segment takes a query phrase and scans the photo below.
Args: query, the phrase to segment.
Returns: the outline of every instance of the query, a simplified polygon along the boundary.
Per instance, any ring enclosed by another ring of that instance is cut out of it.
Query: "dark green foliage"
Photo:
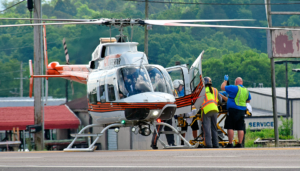
[[[292,132],[293,124],[293,120],[290,118],[283,118],[281,115],[280,120],[282,124],[281,124],[278,129],[279,131],[279,138],[282,139],[293,139]]]
[[[203,28],[173,27],[153,26],[153,30],[149,30],[149,63],[159,64],[165,67],[173,66],[177,61],[191,65],[201,52],[205,51],[202,62],[204,76],[211,76],[214,86],[218,88],[222,81],[224,74],[229,74],[232,83],[236,76],[242,77],[246,86],[251,86],[255,83],[264,83],[264,86],[270,86],[270,62],[266,54],[266,32],[262,30],[238,29]],[[149,19],[233,19],[252,18],[257,20],[250,22],[239,22],[209,23],[210,24],[267,26],[264,6],[244,5],[188,5],[149,3]],[[0,93],[0,97],[15,96],[9,92],[19,89],[19,80],[13,79],[19,76],[20,61],[23,61],[23,76],[28,76],[28,60],[33,58],[33,27],[19,27],[17,28],[0,28],[0,34]],[[57,61],[64,65],[65,59],[62,40],[65,36],[67,42],[71,64],[88,64],[92,53],[98,44],[100,37],[109,37],[109,27],[92,25],[66,25],[64,26],[47,26],[47,37],[49,62]],[[90,19],[99,18],[144,18],[145,3],[137,2],[113,0],[53,0],[43,2],[42,6],[43,18],[86,18]],[[49,79],[49,96],[65,97],[65,81],[61,79]],[[1,17],[14,18],[24,18],[30,16],[25,3],[21,4],[1,14]],[[273,21],[273,26],[287,25],[292,26],[300,26],[300,20],[298,16],[277,16]],[[144,51],[144,27],[134,27],[133,41],[140,43],[139,50]],[[284,66],[277,65],[276,70],[276,78],[277,86],[285,86]],[[86,86],[74,83],[75,93],[72,97],[69,83],[69,97],[75,98],[86,95]],[[299,5],[273,6],[273,11],[295,11],[299,10]],[[300,84],[300,74],[289,72],[289,86],[296,86]],[[30,23],[29,21],[15,20],[0,20],[0,25]],[[262,0],[228,0],[224,3],[262,3]],[[28,80],[24,80],[24,96],[28,96]],[[131,28],[125,28],[124,33],[131,40]],[[3,1],[4,8],[10,6],[16,2]],[[221,3],[219,0],[205,0],[200,2]],[[118,29],[112,28],[112,36],[118,35]],[[198,0],[178,0],[178,2],[199,2]],[[289,71],[293,68],[297,68],[297,65],[289,65]]]

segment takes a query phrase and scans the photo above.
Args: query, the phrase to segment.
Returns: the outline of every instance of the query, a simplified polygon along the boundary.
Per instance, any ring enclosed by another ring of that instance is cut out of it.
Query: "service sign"
[[[246,128],[250,128],[250,130],[259,130],[267,128],[272,129],[274,129],[274,122],[272,117],[264,118],[254,117],[256,118],[252,117],[254,118],[248,117],[250,118],[245,118],[245,120]],[[278,125],[281,125],[281,122],[278,118]]]
[[[300,31],[296,31],[280,30],[273,30],[272,33],[272,43],[273,57],[281,57],[279,58],[288,57],[300,57]]]

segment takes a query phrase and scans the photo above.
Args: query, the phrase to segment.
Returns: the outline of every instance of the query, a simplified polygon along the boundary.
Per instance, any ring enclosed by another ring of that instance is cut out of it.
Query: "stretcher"
[[[219,110],[217,126],[218,130],[219,145],[223,147],[225,147],[228,143],[228,136],[226,131],[220,126],[221,122],[225,120],[228,112],[227,109],[225,101],[223,104],[218,106]],[[189,126],[191,126],[196,123],[195,122],[199,120],[202,122],[202,113],[200,109],[197,114],[193,116],[187,117],[182,116],[178,116],[177,119],[178,124],[177,127],[185,127],[187,123],[185,120],[187,118],[193,118],[193,120]],[[199,144],[200,147],[204,147],[205,145],[204,139],[202,138],[203,136],[203,131],[201,131],[201,133],[194,139],[189,141],[190,144],[192,145]],[[252,113],[247,110],[246,109],[245,117],[249,117],[252,116]],[[239,142],[235,139],[232,141],[235,143]]]

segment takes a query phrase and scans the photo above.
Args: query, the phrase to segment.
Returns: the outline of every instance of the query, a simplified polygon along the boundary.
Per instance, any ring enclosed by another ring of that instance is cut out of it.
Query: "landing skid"
[[[121,127],[125,125],[121,124],[117,123],[118,124],[113,124],[109,125],[102,130],[101,133],[97,134],[85,134],[83,133],[84,131],[85,130],[92,127],[100,127],[103,125],[96,124],[88,125],[81,130],[78,134],[71,134],[71,136],[75,137],[73,141],[70,143],[68,147],[63,150],[65,152],[92,152],[96,149],[95,144],[100,137],[101,136],[103,135],[106,130],[112,127]],[[96,137],[92,144],[91,145],[89,141],[89,147],[87,148],[72,148],[72,147],[78,137]]]
[[[156,129],[156,125],[161,125],[166,126],[172,129],[173,130],[172,133],[177,135],[188,145],[184,145],[170,146],[165,143],[161,140],[160,139],[159,134],[158,137],[158,141],[162,144],[164,149],[182,149],[197,148],[199,144],[200,143],[197,143],[193,145],[190,144],[189,141],[186,140],[174,127],[169,124],[161,122],[159,123],[153,124],[154,128]],[[158,135],[157,131],[157,129],[156,132]]]

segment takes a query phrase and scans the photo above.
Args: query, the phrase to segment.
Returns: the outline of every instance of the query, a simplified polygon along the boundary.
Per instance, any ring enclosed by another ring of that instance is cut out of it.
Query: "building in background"
[[[23,144],[27,144],[24,139],[31,139],[33,135],[28,132],[26,128],[29,125],[34,125],[34,107],[33,98],[23,97],[10,97],[6,98],[0,98],[0,140],[6,142],[19,141],[23,149],[31,147],[24,147]],[[50,97],[46,106],[44,106],[44,113],[45,143],[46,147],[48,145],[63,144],[63,142],[59,142],[58,140],[69,138],[70,129],[77,133],[78,128],[81,123],[80,119],[70,110],[68,106],[64,105],[65,99],[55,99]],[[18,130],[16,134],[11,130]]]
[[[273,118],[272,99],[272,88],[248,88],[252,98],[250,103],[253,109],[253,117],[247,118],[245,119],[246,123],[246,127],[248,127],[252,130],[258,130],[264,128],[274,128]],[[286,112],[286,90],[284,87],[280,87],[276,89],[277,107],[278,117],[282,116],[282,117],[286,118],[287,117],[293,119],[293,130],[292,130],[294,138],[300,138],[300,87],[288,87],[289,113],[287,116]],[[278,119],[278,125],[282,125],[280,119]]]

